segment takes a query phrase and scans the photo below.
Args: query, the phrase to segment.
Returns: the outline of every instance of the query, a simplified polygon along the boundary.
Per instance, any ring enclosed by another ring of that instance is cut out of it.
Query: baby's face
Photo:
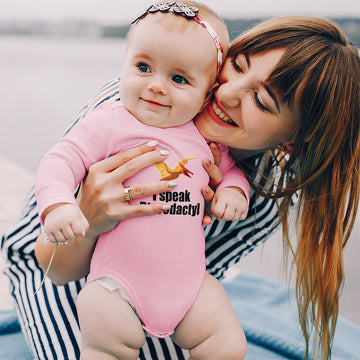
[[[178,22],[174,27],[168,26],[176,15],[170,14],[152,14],[139,21],[131,31],[128,46],[120,87],[120,99],[129,112],[145,124],[157,127],[172,127],[184,124],[190,121],[201,111],[208,93],[214,85],[216,80],[217,64],[216,48],[210,36],[199,24],[192,20],[179,19],[185,23],[180,28]]]

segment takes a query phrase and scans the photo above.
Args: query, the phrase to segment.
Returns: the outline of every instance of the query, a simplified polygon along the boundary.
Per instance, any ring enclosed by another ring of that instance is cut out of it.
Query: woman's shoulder
[[[87,106],[90,110],[98,106],[104,102],[107,101],[116,101],[120,99],[119,94],[119,89],[120,77],[118,77],[109,82],[101,88],[97,94],[90,100]]]
[[[74,125],[96,108],[102,104],[106,102],[114,102],[120,100],[119,94],[119,90],[120,76],[111,81],[101,88],[99,92],[85,105],[73,120],[64,133],[67,134]]]

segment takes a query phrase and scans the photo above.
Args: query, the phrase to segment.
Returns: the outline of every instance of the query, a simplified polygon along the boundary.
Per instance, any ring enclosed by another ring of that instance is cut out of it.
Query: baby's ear
[[[215,91],[219,86],[219,84],[217,81],[208,91],[205,98],[204,104],[203,104],[199,113],[203,111],[209,102]]]

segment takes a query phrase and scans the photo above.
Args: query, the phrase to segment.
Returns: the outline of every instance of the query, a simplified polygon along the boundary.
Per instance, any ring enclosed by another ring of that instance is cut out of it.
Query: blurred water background
[[[115,39],[46,37],[24,36],[0,36],[0,101],[1,105],[0,126],[0,154],[31,170],[35,171],[41,157],[58,139],[63,133],[67,125],[87,102],[105,83],[120,75],[125,49],[125,40],[120,38]]]

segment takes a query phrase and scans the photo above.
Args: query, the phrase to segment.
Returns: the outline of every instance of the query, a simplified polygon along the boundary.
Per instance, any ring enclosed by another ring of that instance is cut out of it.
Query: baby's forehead
[[[140,24],[151,24],[149,25],[155,24],[159,25],[166,31],[177,32],[181,34],[188,31],[188,30],[192,31],[196,31],[201,30],[201,26],[193,20],[177,15],[170,13],[156,13],[152,14],[148,14],[143,18],[138,20],[138,21],[131,25],[129,34],[137,28],[141,28]]]
[[[211,38],[203,28],[197,23],[195,21],[184,19],[182,17],[171,14],[164,15],[160,14],[152,14],[142,19],[134,26],[129,34],[129,45],[135,45],[133,41],[141,42],[148,41],[149,45],[158,43],[160,41],[164,47],[172,48],[177,47],[185,53],[195,53],[203,51],[208,47],[210,54],[207,53],[203,56],[212,56],[213,53],[216,57],[216,48]],[[175,18],[169,22],[168,18]]]

